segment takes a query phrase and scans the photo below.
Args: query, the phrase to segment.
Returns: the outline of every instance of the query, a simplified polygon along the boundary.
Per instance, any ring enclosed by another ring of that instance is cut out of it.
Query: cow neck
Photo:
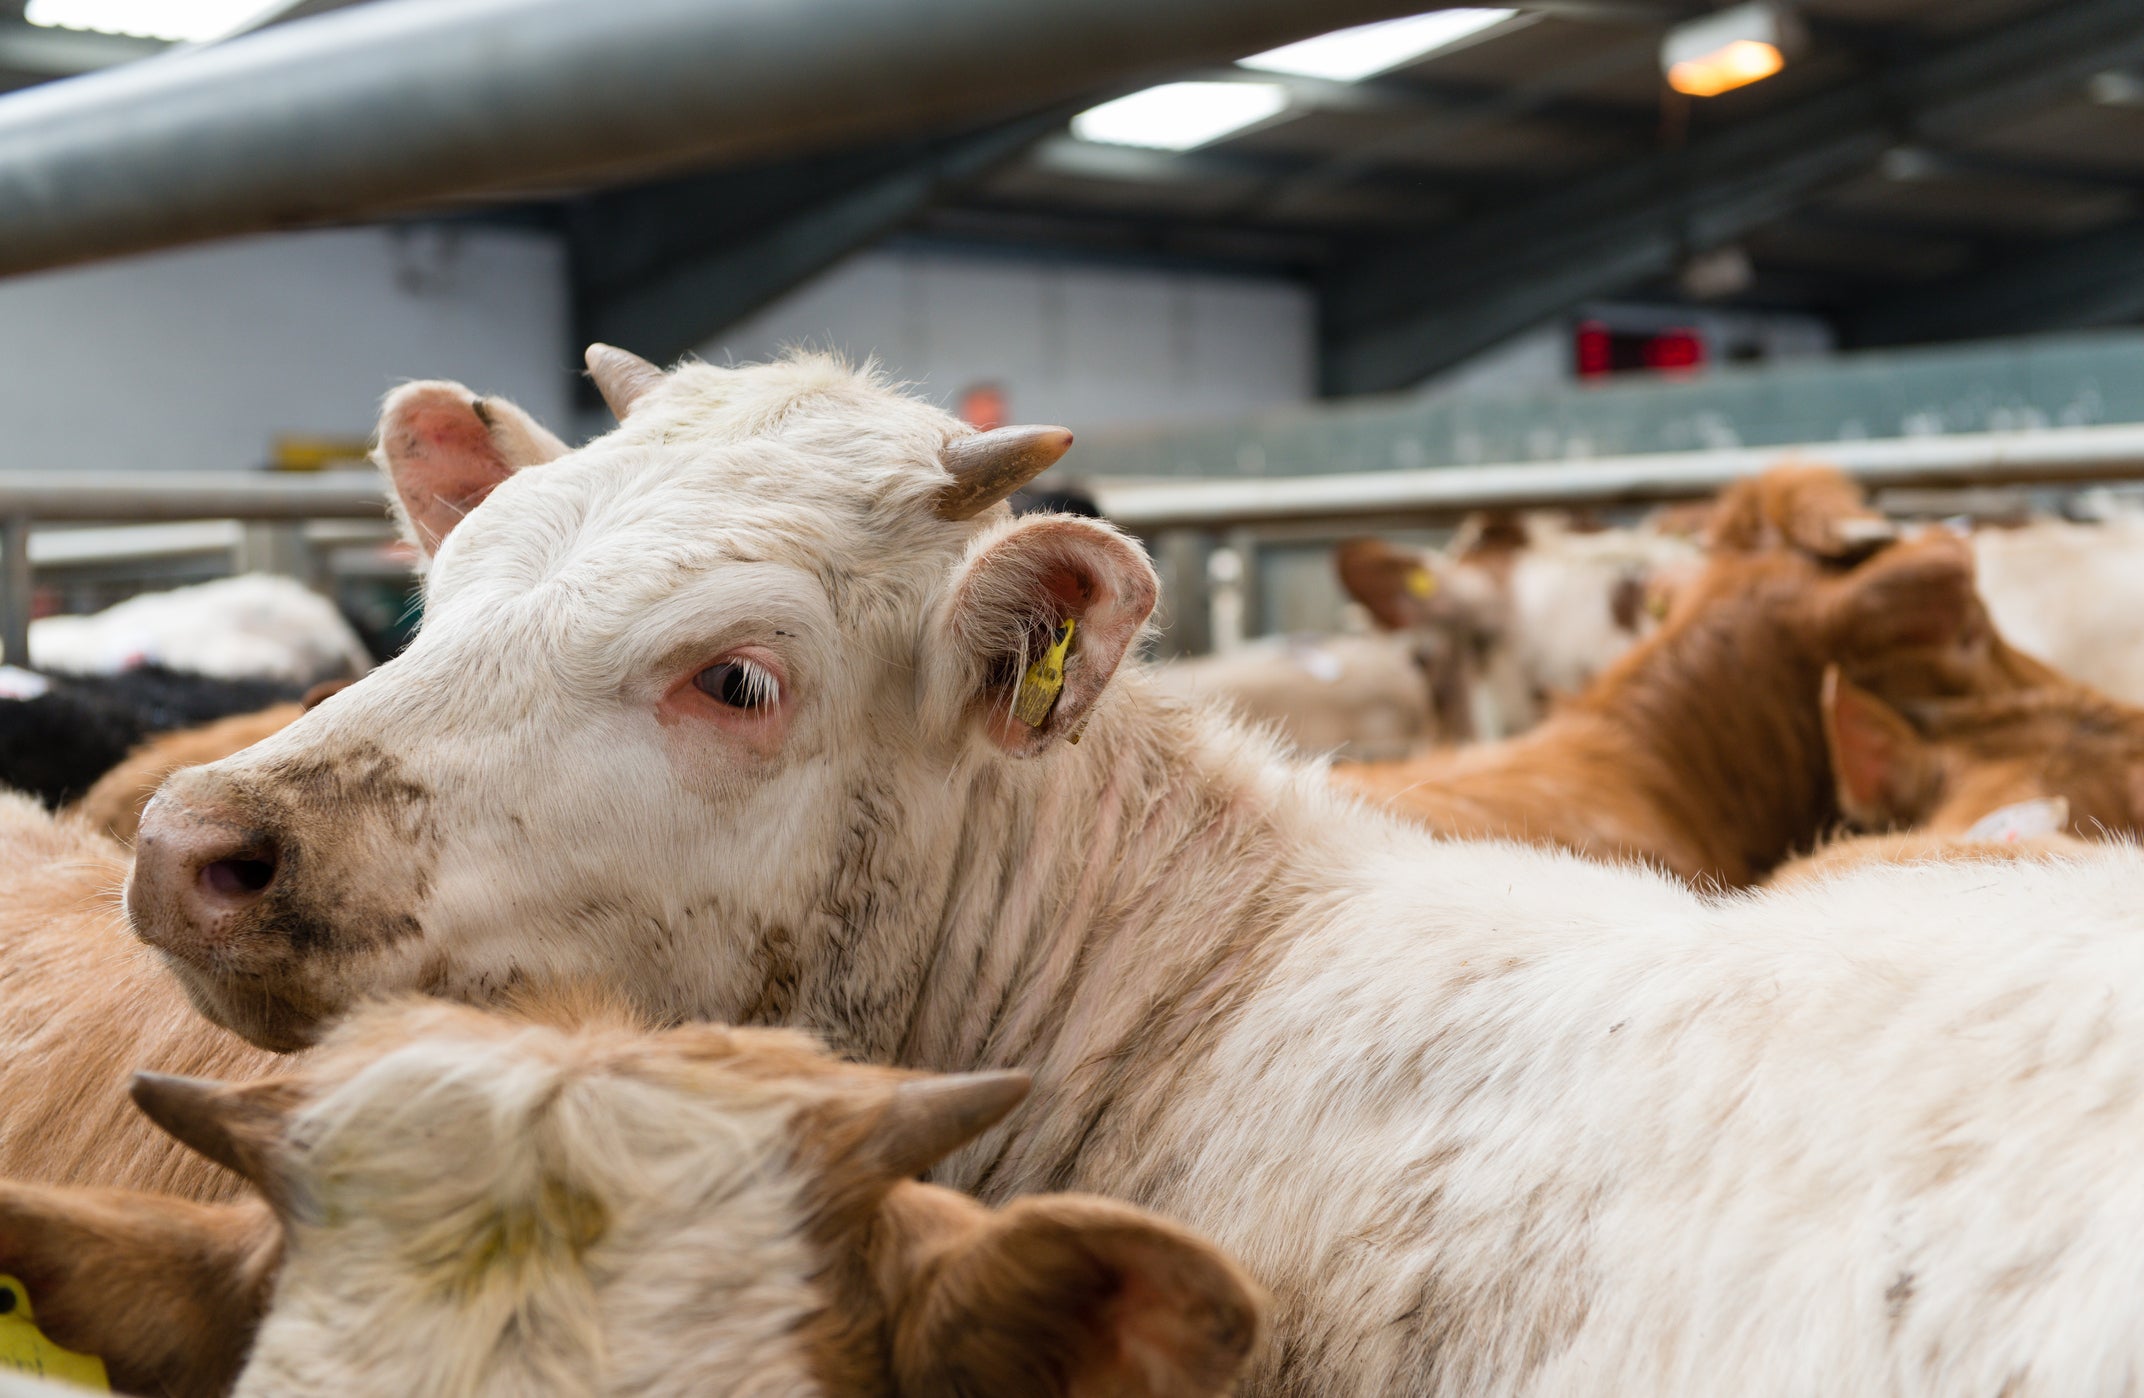
[[[1570,726],[1579,743],[1590,745],[1628,775],[1632,796],[1650,805],[1661,822],[1687,840],[1693,873],[1730,886],[1748,885],[1791,854],[1811,846],[1837,815],[1817,700],[1825,660],[1788,615],[1795,598],[1778,596],[1766,578],[1741,595],[1704,607],[1618,662],[1572,710]]]
[[[991,760],[971,771],[943,864],[939,917],[910,933],[921,981],[907,1002],[912,1012],[889,1042],[855,1046],[871,1056],[943,1071],[1015,1065],[1036,1075],[1036,1090],[1015,1118],[954,1172],[971,1189],[1014,1180],[1020,1189],[1070,1184],[1085,1135],[1102,1116],[1140,1097],[1139,1111],[1159,1108],[1150,1089],[1224,1030],[1283,945],[1295,906],[1336,877],[1332,865],[1354,824],[1389,842],[1390,824],[1329,792],[1319,771],[1278,762],[1269,746],[1233,725],[1150,691],[1141,675],[1129,675],[1077,747],[1028,764]]]

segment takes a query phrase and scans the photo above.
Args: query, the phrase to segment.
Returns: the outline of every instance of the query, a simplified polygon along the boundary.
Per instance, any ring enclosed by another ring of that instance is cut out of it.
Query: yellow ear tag
[[[91,1390],[109,1393],[109,1382],[103,1362],[97,1357],[67,1351],[48,1339],[35,1325],[26,1288],[18,1279],[0,1273],[0,1370],[57,1380]]]
[[[1437,580],[1429,570],[1422,568],[1416,568],[1409,571],[1406,581],[1408,591],[1419,599],[1427,600],[1436,592]]]
[[[1020,684],[1013,708],[1015,716],[1032,728],[1039,728],[1048,718],[1064,686],[1064,665],[1076,626],[1076,619],[1067,619],[1062,622],[1051,644],[1040,657],[1027,668]]]

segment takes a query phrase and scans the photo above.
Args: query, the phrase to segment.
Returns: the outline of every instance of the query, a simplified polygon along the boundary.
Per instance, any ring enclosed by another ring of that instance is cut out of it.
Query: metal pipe
[[[172,471],[0,473],[0,517],[19,517],[47,521],[153,521],[205,519],[299,520],[321,518],[384,518],[388,504],[380,475],[370,471],[350,470],[291,475]]]
[[[1085,481],[1106,516],[1127,528],[1143,531],[1267,523],[1436,522],[1479,509],[1640,504],[1701,497],[1787,458],[1811,459],[1838,467],[1871,487],[2073,483],[2144,478],[2144,425],[2125,424],[2011,433],[1985,433],[1603,458],[1577,462],[1544,462],[1330,474],[1267,479],[1135,480],[1094,477]]]
[[[1409,12],[1420,0],[663,0],[381,0],[0,98],[0,273],[19,272],[221,236],[378,215],[472,194],[602,181],[684,165],[760,159],[855,138],[981,124],[1211,60],[1227,60],[1311,33]]]

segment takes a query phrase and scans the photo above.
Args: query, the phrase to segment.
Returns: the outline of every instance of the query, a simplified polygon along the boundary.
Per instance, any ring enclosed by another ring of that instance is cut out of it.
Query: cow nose
[[[203,897],[212,900],[241,905],[256,900],[267,891],[274,878],[277,865],[277,852],[273,841],[249,842],[240,853],[211,859],[200,865],[196,879]]]
[[[273,889],[284,855],[275,834],[254,827],[231,813],[185,805],[163,795],[145,809],[137,838],[135,869],[128,904],[136,911],[136,926],[152,943],[178,953],[206,949],[227,939],[233,918],[264,898]]]

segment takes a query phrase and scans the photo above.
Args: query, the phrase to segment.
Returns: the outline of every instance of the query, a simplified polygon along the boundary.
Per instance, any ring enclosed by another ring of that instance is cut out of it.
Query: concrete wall
[[[1080,430],[1108,424],[1226,418],[1305,400],[1314,392],[1314,308],[1308,291],[1291,283],[1173,271],[954,254],[934,249],[901,249],[860,253],[699,350],[711,362],[762,359],[794,343],[839,350],[857,359],[874,354],[893,372],[952,408],[963,390],[982,380],[1004,384],[1015,420],[1061,422]]]
[[[370,432],[379,396],[404,378],[449,377],[516,399],[547,422],[566,423],[571,385],[563,253],[555,238],[507,230],[366,228],[261,237],[0,282],[0,470],[189,468],[228,469],[259,465],[278,434],[362,436]]]

